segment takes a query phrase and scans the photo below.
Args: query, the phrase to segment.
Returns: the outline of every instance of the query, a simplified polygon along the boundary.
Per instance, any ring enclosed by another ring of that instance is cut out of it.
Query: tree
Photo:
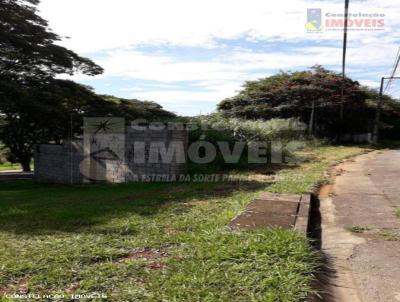
[[[118,116],[124,116],[127,120],[131,121],[137,119],[145,119],[149,121],[156,121],[173,119],[177,118],[175,114],[168,111],[164,110],[162,106],[152,101],[140,101],[136,99],[126,99],[108,95],[100,95],[101,98],[111,103],[117,104],[118,113],[114,113]]]
[[[79,71],[85,74],[92,75],[101,74],[104,70],[89,59],[81,57],[74,52],[54,43],[62,39],[57,35],[49,30],[47,21],[43,19],[37,14],[36,6],[40,0],[0,0],[0,78],[28,84],[34,81],[43,81],[53,77],[57,74],[73,74]]]
[[[388,95],[382,95],[383,104],[382,102],[381,114],[380,129],[381,127],[380,135],[383,139],[396,140],[400,140],[400,102]],[[375,118],[376,111],[377,107],[377,101],[379,97],[379,92],[375,89],[367,87],[361,87],[361,88],[367,96],[366,102],[367,108],[369,112],[369,116],[371,120]]]
[[[306,71],[292,72],[282,72],[276,75],[255,81],[246,82],[242,91],[238,95],[224,100],[218,105],[218,109],[226,115],[253,119],[290,118],[295,117],[308,124],[320,134],[334,137],[345,129],[350,132],[365,131],[365,120],[361,119],[365,116],[358,114],[359,108],[365,108],[366,95],[357,82],[345,77],[344,94],[345,117],[344,122],[339,115],[340,105],[342,101],[341,94],[342,77],[338,74],[327,70],[317,65]]]
[[[79,72],[89,75],[101,74],[104,70],[89,59],[81,57],[74,52],[54,43],[62,39],[48,29],[48,23],[37,14],[36,6],[40,0],[0,0],[0,116],[1,122],[0,139],[18,159],[24,170],[29,170],[29,164],[32,154],[33,143],[41,143],[59,137],[62,122],[66,118],[59,100],[46,98],[46,94],[53,96],[58,95],[45,90],[57,84],[54,78],[57,74],[72,74]]]
[[[94,93],[89,87],[71,81],[54,79],[37,86],[24,86],[7,82],[2,84],[2,89],[7,92],[3,95],[1,110],[3,115],[0,119],[0,137],[3,142],[17,158],[25,171],[29,171],[34,145],[42,143],[59,143],[72,136],[82,134],[83,117],[112,116],[124,117],[128,120],[137,118],[156,119],[167,119],[176,117],[173,113],[163,110],[161,106],[152,102],[141,102],[137,100],[126,100],[108,96],[101,96]]]

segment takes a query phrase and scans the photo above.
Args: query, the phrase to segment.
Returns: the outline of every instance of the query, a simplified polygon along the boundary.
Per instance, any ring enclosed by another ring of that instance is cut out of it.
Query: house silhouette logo
[[[307,32],[321,32],[322,30],[322,10],[319,8],[310,8],[308,9],[307,10],[307,19],[306,28]]]

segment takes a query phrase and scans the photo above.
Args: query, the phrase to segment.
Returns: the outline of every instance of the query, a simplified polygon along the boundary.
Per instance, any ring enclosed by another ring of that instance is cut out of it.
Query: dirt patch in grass
[[[65,291],[68,293],[73,293],[77,291],[80,287],[80,282],[73,282]]]
[[[132,261],[146,261],[156,259],[158,259],[170,256],[170,254],[163,249],[162,249],[140,248],[142,249],[137,249],[133,250],[117,259],[116,263],[117,262]]]
[[[8,292],[6,288],[0,288],[0,297],[2,296],[6,296],[4,295],[8,294]]]
[[[147,267],[151,269],[156,270],[165,269],[167,267],[165,263],[159,262],[153,262],[149,264],[145,267]]]
[[[22,278],[15,282],[9,284],[4,287],[0,287],[0,297],[11,293],[22,294],[20,295],[26,294],[29,292],[28,281],[26,278]]]
[[[117,262],[120,263],[132,261],[140,262],[144,262],[146,263],[145,267],[152,270],[161,270],[167,268],[167,265],[163,262],[161,260],[170,256],[170,254],[164,249],[141,248],[143,249],[136,249],[131,251],[127,254],[119,258],[118,258]]]

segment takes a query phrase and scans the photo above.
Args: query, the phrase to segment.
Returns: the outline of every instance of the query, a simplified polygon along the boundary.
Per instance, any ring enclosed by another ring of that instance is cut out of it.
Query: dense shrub
[[[311,70],[291,72],[281,72],[275,75],[254,81],[244,83],[243,88],[237,95],[219,102],[218,110],[226,116],[248,119],[298,118],[303,122],[313,125],[313,134],[319,137],[325,137],[338,139],[345,134],[353,134],[371,132],[374,126],[376,107],[379,96],[376,90],[362,86],[358,82],[346,77],[344,82],[341,75],[318,66],[314,66]],[[382,109],[382,117],[381,115],[383,134],[394,139],[400,128],[400,105],[389,96],[385,95],[384,100],[386,105]],[[344,96],[342,100],[341,92],[344,87]]]
[[[0,143],[0,164],[4,164],[9,163],[13,164],[17,163],[17,159],[16,158],[10,151],[10,150]]]
[[[248,145],[255,142],[279,142],[284,146],[291,142],[305,139],[304,132],[306,125],[297,119],[272,119],[267,121],[263,120],[246,120],[238,118],[229,118],[219,114],[214,114],[206,116],[199,116],[191,119],[192,127],[194,130],[190,131],[190,143],[197,141],[206,141],[212,143],[217,147],[217,142],[228,142],[231,148],[237,142],[244,142]],[[223,169],[249,167],[247,159],[248,155],[248,148],[246,147],[238,163],[232,164],[226,164],[221,153],[217,153],[217,157],[213,163],[207,166],[204,165],[200,166],[191,164],[190,170],[196,172],[208,172]]]
[[[6,156],[6,151],[2,147],[0,144],[0,164],[3,164],[7,161]]]
[[[247,142],[258,141],[270,141],[274,140],[285,141],[302,138],[306,127],[306,125],[298,120],[293,118],[287,119],[255,120],[246,120],[238,118],[229,118],[219,114],[212,114],[214,115],[196,117],[192,119],[192,123],[198,126],[197,130],[191,132],[191,140],[206,139],[211,142],[215,142],[219,140],[232,141],[243,141]]]

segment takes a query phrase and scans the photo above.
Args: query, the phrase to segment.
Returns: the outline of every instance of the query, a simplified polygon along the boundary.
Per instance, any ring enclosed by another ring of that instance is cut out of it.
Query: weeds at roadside
[[[400,208],[396,208],[395,213],[396,217],[400,219]]]
[[[353,233],[363,233],[367,231],[372,230],[368,227],[362,226],[353,225],[355,226],[350,226],[346,227],[346,231],[347,230]]]
[[[383,240],[388,241],[400,241],[400,234],[397,234],[391,231],[386,230],[381,232],[380,231],[379,235]]]

